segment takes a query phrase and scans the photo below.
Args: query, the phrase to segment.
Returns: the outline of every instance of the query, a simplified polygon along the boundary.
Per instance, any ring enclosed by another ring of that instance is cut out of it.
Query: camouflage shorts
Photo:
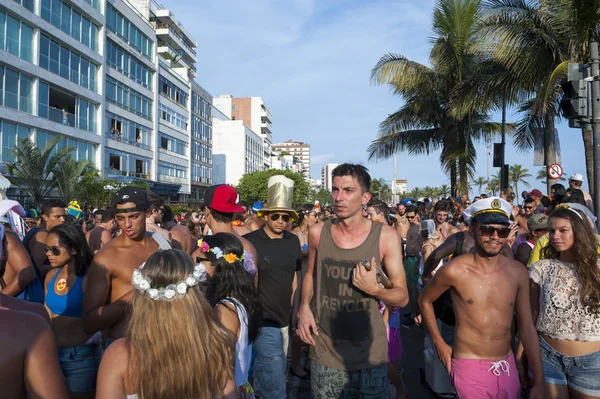
[[[390,399],[390,394],[387,368],[387,364],[372,368],[353,371],[345,371],[327,367],[311,361],[311,393],[313,399]]]

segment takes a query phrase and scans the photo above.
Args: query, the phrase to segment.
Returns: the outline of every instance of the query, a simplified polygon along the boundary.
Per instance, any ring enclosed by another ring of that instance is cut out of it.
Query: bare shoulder
[[[388,242],[388,240],[394,239],[398,240],[399,238],[398,233],[396,229],[386,224],[385,223],[382,227],[381,237],[383,241]]]
[[[503,267],[510,272],[511,276],[518,280],[528,280],[528,272],[527,268],[523,266],[523,264],[516,260],[512,259],[502,256],[502,267]]]
[[[33,313],[43,318],[48,325],[52,324],[51,323],[48,313],[44,307],[44,306],[38,303],[30,302],[3,294],[0,294],[2,303],[2,307],[6,308],[7,310],[29,312]]]
[[[100,248],[94,256],[92,264],[100,265],[105,268],[111,269],[111,265],[115,264],[114,260],[117,259],[119,254],[123,248],[122,241],[123,241],[122,237],[118,237],[111,240]]]
[[[119,373],[123,373],[126,369],[128,362],[128,350],[125,338],[121,338],[112,343],[105,351],[102,357],[102,363],[110,369],[118,371]]]
[[[453,279],[457,279],[466,278],[468,273],[469,268],[474,265],[474,258],[473,254],[465,254],[460,256],[459,256],[446,263],[440,268],[436,274],[440,274],[449,278]]]
[[[318,245],[320,241],[321,233],[324,226],[324,223],[317,223],[315,224],[309,228],[309,241],[314,244]]]

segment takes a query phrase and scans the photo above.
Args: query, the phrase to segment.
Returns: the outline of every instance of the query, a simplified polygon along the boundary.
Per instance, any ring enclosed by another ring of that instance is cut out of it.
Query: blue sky
[[[392,161],[373,163],[367,162],[367,147],[376,136],[378,123],[401,106],[401,98],[392,95],[387,87],[371,86],[369,78],[371,69],[383,54],[390,52],[401,54],[412,60],[427,64],[431,40],[431,20],[434,0],[369,0],[299,0],[274,1],[265,0],[211,1],[169,0],[164,5],[171,9],[198,42],[197,81],[213,95],[230,94],[236,97],[261,96],[273,114],[273,141],[280,142],[290,139],[309,143],[311,147],[311,177],[320,177],[321,166],[330,162],[361,162],[369,168],[372,176],[391,180],[393,175]],[[435,152],[427,156],[411,156],[399,154],[397,160],[397,177],[408,179],[409,189],[419,186],[438,186],[449,182],[439,166],[439,153]],[[559,125],[563,167],[567,174],[585,171],[581,131]],[[529,169],[533,177],[529,179],[532,188],[545,188],[534,178],[539,167],[533,166],[533,152],[519,155],[509,144],[506,160],[509,164],[518,163]],[[477,173],[487,176],[486,149],[484,144],[478,146]],[[509,122],[518,118],[509,113]]]

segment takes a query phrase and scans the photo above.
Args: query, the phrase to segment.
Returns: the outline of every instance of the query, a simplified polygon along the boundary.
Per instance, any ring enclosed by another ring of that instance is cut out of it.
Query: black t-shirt
[[[258,285],[259,296],[263,309],[263,326],[280,328],[288,326],[290,322],[292,286],[294,276],[296,271],[300,271],[302,267],[302,259],[300,243],[297,235],[284,231],[283,239],[273,239],[268,236],[263,227],[243,236],[255,246],[257,254],[258,276],[259,280]]]

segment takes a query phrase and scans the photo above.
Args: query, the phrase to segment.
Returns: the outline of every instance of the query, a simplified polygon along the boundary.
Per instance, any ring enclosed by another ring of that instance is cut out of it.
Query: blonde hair
[[[230,332],[221,325],[201,291],[199,286],[189,287],[184,297],[170,301],[153,300],[138,291],[134,292],[132,314],[126,337],[128,352],[128,380],[140,399],[160,399],[169,397],[182,399],[215,398],[221,397],[228,380],[234,374],[232,361],[235,341]],[[142,270],[142,275],[150,277],[153,287],[165,287],[183,280],[193,272],[194,262],[188,254],[179,250],[167,250],[154,253],[148,260]]]

